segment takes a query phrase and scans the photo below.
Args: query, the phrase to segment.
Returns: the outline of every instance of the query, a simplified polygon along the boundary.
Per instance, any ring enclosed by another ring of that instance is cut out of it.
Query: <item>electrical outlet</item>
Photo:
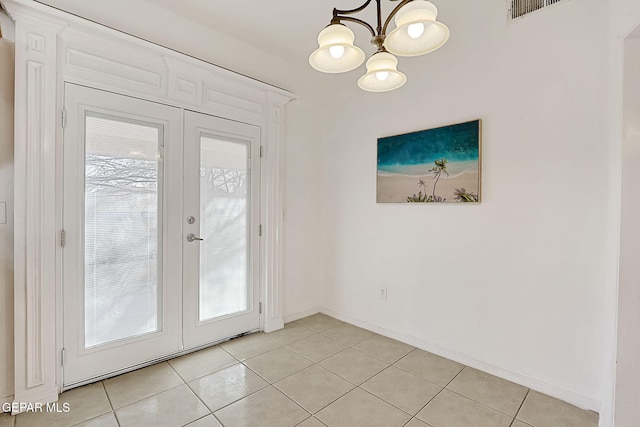
[[[0,202],[0,224],[6,224],[7,222],[6,203],[7,202]]]
[[[387,300],[387,287],[381,286],[379,289],[378,298],[383,300]]]

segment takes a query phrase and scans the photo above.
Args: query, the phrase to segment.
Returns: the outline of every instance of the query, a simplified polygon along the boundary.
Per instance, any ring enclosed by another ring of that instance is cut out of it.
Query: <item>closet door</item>
[[[192,348],[260,328],[259,285],[259,232],[260,180],[260,129],[255,126],[192,112],[186,112],[184,136],[184,192],[183,238],[184,334],[185,349]]]
[[[65,388],[163,357],[181,350],[181,286],[182,274],[181,255],[182,112],[177,108],[66,83],[64,93],[67,122],[64,131],[64,196],[63,214],[65,244],[63,252],[64,356],[64,384]]]

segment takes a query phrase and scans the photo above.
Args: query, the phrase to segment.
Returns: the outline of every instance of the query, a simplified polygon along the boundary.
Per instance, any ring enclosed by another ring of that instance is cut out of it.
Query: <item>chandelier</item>
[[[344,25],[343,21],[357,23],[367,28],[372,36],[371,43],[378,49],[368,60],[366,64],[367,73],[358,79],[358,86],[364,90],[374,92],[384,92],[400,88],[407,80],[406,75],[397,70],[398,61],[396,56],[417,56],[435,51],[447,41],[450,33],[448,27],[437,21],[437,7],[427,0],[401,0],[383,23],[381,13],[381,0],[376,0],[377,12],[377,25],[375,29],[365,21],[351,16],[365,9],[373,0],[367,0],[364,4],[354,10],[339,10],[334,8],[330,24],[321,31],[318,37],[319,48],[312,53],[309,58],[310,65],[317,70],[326,73],[338,73],[350,71],[360,66],[365,58],[365,53],[358,47],[353,44],[355,37],[351,29]],[[387,35],[387,28],[394,16],[396,28]]]

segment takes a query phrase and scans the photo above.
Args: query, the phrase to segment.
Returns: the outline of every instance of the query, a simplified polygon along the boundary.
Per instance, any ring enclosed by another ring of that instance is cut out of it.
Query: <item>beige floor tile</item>
[[[85,422],[78,424],[73,427],[120,427],[113,412],[108,413],[103,415],[99,417],[94,418]]]
[[[258,355],[275,349],[280,347],[280,344],[268,338],[262,333],[256,333],[231,340],[220,345],[223,349],[239,360],[242,361]]]
[[[415,347],[400,342],[380,335],[375,335],[356,345],[355,348],[366,353],[389,363],[394,363],[415,349]]]
[[[348,349],[320,362],[321,366],[342,377],[354,384],[358,385],[370,378],[389,366],[387,363],[354,349]]]
[[[277,342],[282,345],[286,345],[294,342],[309,336],[315,334],[315,332],[294,322],[290,322],[285,325],[283,329],[266,334],[267,337]]]
[[[319,421],[317,418],[311,417],[299,424],[298,425],[297,427],[326,427],[326,425]]]
[[[461,373],[446,387],[448,389],[511,416],[515,416],[523,401],[528,391],[527,388],[466,366]]]
[[[275,384],[276,387],[295,402],[311,413],[315,413],[345,394],[354,388],[354,385],[316,364],[295,374]]]
[[[186,383],[195,379],[214,372],[237,363],[237,360],[219,347],[215,346],[167,361],[177,372]]]
[[[321,332],[323,335],[335,340],[338,344],[346,346],[353,346],[373,336],[374,332],[372,332],[346,323]]]
[[[405,413],[374,396],[362,390],[357,388],[330,405],[321,411],[316,415],[323,423],[330,427],[400,427],[405,425],[410,420],[411,416]]]
[[[0,427],[13,427],[14,425],[15,417],[10,415],[10,413],[0,413]]]
[[[404,427],[431,427],[431,426],[416,418],[412,418]]]
[[[421,378],[407,372],[391,366],[364,383],[360,387],[383,400],[408,413],[414,415],[419,411],[434,397],[442,390],[442,388]]]
[[[320,332],[325,330],[339,325],[343,323],[343,322],[328,316],[320,313],[314,315],[303,318],[294,322],[299,324],[316,332]]]
[[[186,425],[185,427],[222,427],[222,423],[221,425],[218,420],[212,415],[208,415],[206,416]]]
[[[424,409],[418,413],[416,417],[434,427],[509,427],[513,418],[455,393],[445,389],[440,394],[430,401]]]
[[[141,400],[132,404],[116,410],[116,415],[121,427],[138,427],[142,426],[169,427],[182,426],[198,419],[208,414],[208,410],[189,388],[185,385],[183,385]]]
[[[442,387],[446,386],[465,366],[458,363],[425,351],[417,349],[395,363],[395,366],[406,371],[414,374],[438,385]]]
[[[331,339],[319,334],[315,334],[296,342],[287,345],[287,347],[301,355],[315,362],[319,362],[346,349],[348,346],[341,345]]]
[[[286,325],[285,329],[269,334],[257,333],[146,368],[63,393],[57,406],[69,403],[71,411],[67,413],[27,413],[14,417],[0,413],[0,427],[93,427],[164,426],[217,427],[227,426],[294,427],[358,426],[453,427],[598,427],[598,414],[586,411],[518,385],[321,314],[317,314]]]
[[[178,386],[185,383],[167,362],[163,362],[119,376],[110,379],[104,380],[104,385],[114,410],[120,408],[142,399]]]
[[[241,363],[221,370],[188,383],[189,386],[206,405],[213,412],[221,408],[247,396],[267,386],[267,382]]]
[[[598,414],[594,412],[580,409],[563,401],[542,394],[531,390],[527,396],[516,418],[536,427],[596,427],[598,424]]]
[[[311,361],[286,348],[280,348],[260,355],[245,361],[244,364],[263,378],[272,383],[276,382],[293,374],[311,365]]]
[[[37,412],[23,413],[15,417],[15,423],[16,427],[40,427],[44,426],[51,427],[68,427],[94,418],[107,413],[111,411],[111,407],[103,386],[101,382],[99,382],[68,391],[60,395],[58,403],[58,408],[64,408],[64,404],[68,402],[69,408],[69,412]]]
[[[271,386],[260,391],[230,405],[218,411],[214,414],[225,426],[242,427],[291,427],[295,426],[309,417],[309,413],[304,410],[272,386]]]

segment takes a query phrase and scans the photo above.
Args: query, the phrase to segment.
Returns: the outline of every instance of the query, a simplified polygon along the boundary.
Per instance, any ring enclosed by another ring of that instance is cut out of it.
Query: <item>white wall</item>
[[[13,363],[14,359],[13,350],[13,138],[14,68],[14,43],[7,38],[9,31],[8,21],[5,14],[0,19],[0,29],[3,33],[4,38],[0,38],[0,203],[6,203],[6,223],[0,223],[0,344],[0,398],[0,403],[7,401],[9,397],[13,395]]]
[[[324,302],[329,312],[410,340],[436,352],[490,371],[598,411],[602,393],[607,308],[601,303],[606,294],[607,269],[603,259],[608,221],[607,201],[609,156],[606,118],[607,29],[602,20],[602,4],[595,0],[562,2],[510,24],[506,22],[504,1],[481,2],[465,0],[458,2],[437,2],[441,20],[451,27],[451,39],[443,49],[421,58],[401,58],[399,68],[410,78],[405,88],[386,94],[366,94],[355,87],[356,75],[336,89],[325,150],[324,213],[326,228],[325,252],[327,291]],[[483,119],[482,200],[480,206],[375,204],[376,138],[469,120]],[[388,286],[388,301],[376,299],[379,286]]]

